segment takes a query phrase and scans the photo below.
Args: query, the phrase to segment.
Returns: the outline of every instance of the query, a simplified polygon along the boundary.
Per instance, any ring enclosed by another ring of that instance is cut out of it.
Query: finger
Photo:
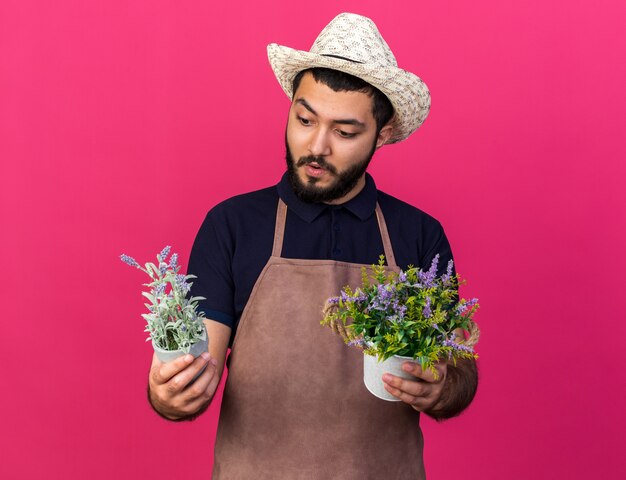
[[[205,401],[211,398],[209,395],[209,389],[211,384],[216,376],[216,367],[212,360],[206,364],[205,368],[199,376],[183,390],[182,394],[185,402],[192,402],[199,398]]]
[[[218,376],[217,369],[217,363],[216,361],[213,365],[215,372],[213,376],[210,380],[209,384],[205,392],[205,394],[209,399],[213,398],[213,397],[218,386],[221,378],[219,374]]]
[[[212,361],[207,366],[204,372],[198,378],[195,382],[183,391],[184,399],[181,399],[181,411],[187,414],[191,414],[197,412],[206,406],[207,403],[212,399],[219,383],[220,378],[217,372],[216,362]]]
[[[161,362],[158,358],[155,353],[153,357],[153,360],[151,368],[151,380],[157,385],[163,384],[169,381],[174,376],[189,366],[194,361],[194,357],[190,354],[183,355],[169,362]]]
[[[406,392],[387,383],[384,383],[384,386],[387,391],[388,392],[403,402],[417,409],[424,405],[421,405],[429,402],[423,397],[413,395]]]
[[[434,372],[432,369],[428,368],[424,370],[419,363],[407,361],[402,364],[402,370],[416,377],[425,382],[432,383],[438,383],[442,382],[447,371],[447,366],[445,362],[439,362],[434,365]]]
[[[199,375],[209,362],[211,358],[208,352],[204,352],[194,360],[192,355],[193,361],[168,380],[166,384],[168,390],[170,394],[177,394],[186,388],[197,375]]]
[[[409,395],[412,397],[425,397],[429,395],[432,389],[432,384],[425,382],[404,379],[388,373],[385,373],[382,378],[383,382],[391,387],[395,391]],[[395,396],[400,396],[394,393]]]
[[[415,396],[398,388],[394,387],[387,383],[384,383],[385,389],[391,394],[403,402],[409,405],[417,411],[423,411],[429,409],[435,402],[434,394],[430,393],[424,396]],[[423,384],[428,388],[428,384]]]

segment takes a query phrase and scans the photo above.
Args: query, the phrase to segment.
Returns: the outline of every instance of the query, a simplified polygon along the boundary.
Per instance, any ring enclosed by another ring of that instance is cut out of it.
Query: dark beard
[[[296,162],[292,156],[287,140],[285,140],[286,148],[286,157],[288,177],[293,190],[297,197],[304,202],[317,203],[326,203],[343,197],[349,193],[356,185],[358,181],[366,171],[368,166],[375,151],[375,145],[365,159],[349,168],[343,172],[339,173],[335,167],[327,163],[324,157],[319,157],[310,155],[302,157]],[[309,178],[306,184],[302,182],[298,176],[296,168],[309,164],[314,162],[315,162],[328,171],[336,180],[333,185],[326,188],[317,187],[317,178]]]

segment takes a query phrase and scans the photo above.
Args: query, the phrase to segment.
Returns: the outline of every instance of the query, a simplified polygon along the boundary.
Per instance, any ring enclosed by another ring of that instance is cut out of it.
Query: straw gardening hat
[[[272,43],[267,47],[270,64],[280,84],[290,100],[293,96],[292,87],[294,78],[302,70],[319,67],[342,71],[362,79],[378,89],[388,97],[394,108],[393,132],[388,144],[404,140],[424,122],[430,109],[430,96],[428,88],[419,77],[398,67],[396,59],[374,23],[369,18],[350,13],[342,13],[336,17],[322,30],[309,51],[298,50]]]

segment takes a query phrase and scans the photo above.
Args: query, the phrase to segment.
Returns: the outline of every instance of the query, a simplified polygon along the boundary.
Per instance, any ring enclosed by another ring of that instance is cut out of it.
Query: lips
[[[309,176],[316,177],[320,177],[324,175],[327,171],[326,169],[322,167],[316,162],[311,162],[305,166],[305,171]]]
[[[337,175],[337,172],[333,165],[327,162],[325,158],[316,156],[306,156],[300,158],[296,163],[296,167],[303,167],[307,175],[315,178],[319,178],[325,175]]]

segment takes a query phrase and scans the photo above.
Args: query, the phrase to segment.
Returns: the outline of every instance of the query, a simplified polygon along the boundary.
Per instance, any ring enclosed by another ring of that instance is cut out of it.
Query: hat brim
[[[360,78],[378,89],[388,97],[394,108],[393,129],[391,137],[387,143],[394,143],[404,140],[424,122],[430,110],[430,93],[425,83],[417,76],[398,67],[366,64],[294,49],[276,44],[270,44],[267,48],[270,65],[279,83],[290,100],[293,96],[293,80],[298,73],[309,68],[327,68],[337,70]]]

